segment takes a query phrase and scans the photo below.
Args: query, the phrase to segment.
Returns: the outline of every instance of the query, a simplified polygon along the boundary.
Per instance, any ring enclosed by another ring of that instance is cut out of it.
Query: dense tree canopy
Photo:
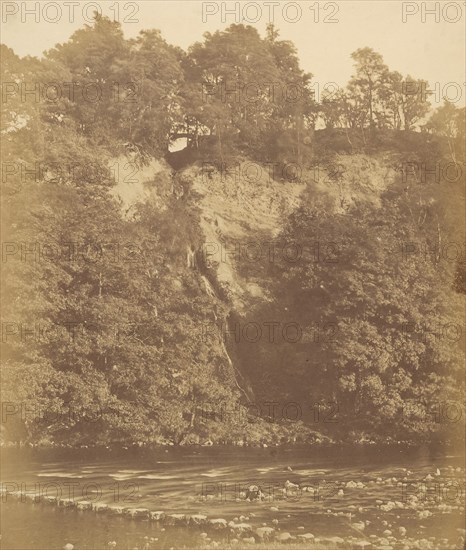
[[[312,368],[307,346],[238,347],[236,354],[248,369],[257,397],[311,401],[336,400],[346,421],[341,432],[388,433],[407,400],[460,399],[462,344],[419,334],[425,322],[463,324],[461,307],[465,292],[464,257],[447,263],[437,253],[428,262],[398,254],[400,243],[421,242],[438,251],[447,240],[464,241],[464,221],[457,206],[464,204],[464,188],[444,171],[437,186],[415,186],[402,169],[392,186],[384,190],[377,205],[356,202],[344,209],[314,185],[309,170],[315,162],[332,162],[340,135],[333,132],[321,158],[313,130],[319,114],[329,131],[342,128],[349,143],[369,144],[364,129],[370,129],[373,153],[384,130],[394,131],[397,162],[419,166],[434,157],[443,162],[464,163],[464,111],[445,101],[424,126],[419,149],[403,150],[430,110],[426,81],[390,71],[380,54],[367,47],[352,53],[356,71],[345,90],[325,94],[318,105],[311,94],[311,75],[302,70],[295,47],[270,25],[264,38],[252,26],[236,25],[207,35],[185,52],[168,44],[157,30],[142,31],[136,39],[126,40],[118,23],[97,16],[94,25],[76,31],[66,43],[55,46],[43,59],[20,58],[3,45],[1,52],[5,99],[2,103],[2,133],[5,140],[2,191],[4,288],[2,402],[27,404],[34,414],[16,414],[6,429],[11,439],[51,442],[70,440],[100,443],[123,440],[178,443],[215,437],[219,441],[252,437],[257,443],[271,431],[270,425],[258,428],[237,415],[221,425],[198,413],[205,403],[244,407],[246,397],[221,341],[200,339],[200,326],[227,318],[234,305],[217,290],[215,277],[186,259],[187,249],[193,258],[203,241],[196,194],[189,192],[191,182],[166,170],[151,182],[155,194],[128,214],[115,197],[111,160],[129,154],[138,167],[165,156],[173,139],[183,134],[198,160],[213,159],[226,163],[237,156],[257,161],[296,162],[303,166],[304,191],[292,215],[284,215],[277,231],[285,242],[335,242],[339,249],[338,262],[277,263],[251,275],[263,281],[270,298],[251,307],[254,320],[276,318],[298,322],[310,333],[324,321],[339,329],[312,351]],[[421,424],[415,415],[402,421],[405,437],[429,436],[437,426]],[[33,99],[24,100],[22,82],[38,86]],[[332,181],[341,186],[347,176],[329,168]]]

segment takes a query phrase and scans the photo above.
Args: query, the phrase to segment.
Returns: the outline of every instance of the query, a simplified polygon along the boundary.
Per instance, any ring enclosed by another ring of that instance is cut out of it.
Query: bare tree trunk
[[[438,217],[437,215],[437,233],[438,245],[438,249],[436,257],[437,264],[439,262],[440,258],[440,252],[442,241],[441,234],[440,223]]]
[[[450,154],[452,159],[455,164],[457,163],[455,149],[454,150],[454,145],[452,145],[451,140],[452,139],[448,138],[448,142]]]
[[[350,140],[348,128],[346,127],[345,126],[345,131],[347,140],[351,147],[351,151],[353,155],[354,152],[354,147],[352,141]]]
[[[222,137],[221,133],[220,124],[218,126],[218,136],[219,148],[220,158],[222,165],[224,164],[223,149]]]

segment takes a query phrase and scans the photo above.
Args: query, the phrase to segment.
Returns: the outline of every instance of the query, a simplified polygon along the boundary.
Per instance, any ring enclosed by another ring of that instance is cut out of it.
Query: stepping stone
[[[332,537],[330,537],[326,539],[326,540],[332,544],[337,545],[345,544],[345,540],[343,538],[336,536]]]
[[[227,527],[227,522],[225,519],[221,518],[216,518],[218,519],[210,519],[208,523],[215,529],[223,529]]]
[[[315,538],[313,534],[309,533],[304,533],[306,534],[301,534],[297,535],[298,539],[305,540],[309,540],[309,541],[314,539]]]
[[[111,514],[118,515],[123,515],[126,509],[125,507],[110,505],[108,508],[108,510]]]
[[[178,525],[189,522],[189,517],[184,514],[170,514],[165,517],[165,523],[168,525]]]
[[[202,514],[196,514],[190,516],[190,522],[196,525],[200,525],[206,523],[207,521],[207,516]]]
[[[136,519],[148,519],[149,517],[149,510],[145,508],[129,508],[125,510],[125,514],[130,516],[131,518]]]
[[[100,513],[108,511],[108,505],[103,503],[94,503],[92,507],[94,511]]]
[[[59,506],[62,506],[67,508],[74,507],[75,505],[75,501],[72,499],[60,499],[59,502]]]
[[[242,532],[251,531],[253,527],[249,524],[245,523],[236,523],[232,521],[231,520],[228,524],[228,525],[231,529],[235,531]]]
[[[40,502],[41,498],[41,494],[39,493],[25,493],[25,496],[26,500],[33,502]]]
[[[88,501],[79,501],[76,506],[78,510],[84,511],[85,510],[91,510],[92,508],[92,502]]]
[[[275,529],[271,527],[258,527],[255,532],[262,539],[266,538],[270,538],[274,535]]]
[[[360,550],[358,549],[364,550],[367,548],[371,547],[373,545],[368,541],[364,541],[358,541],[353,543],[353,548]]]

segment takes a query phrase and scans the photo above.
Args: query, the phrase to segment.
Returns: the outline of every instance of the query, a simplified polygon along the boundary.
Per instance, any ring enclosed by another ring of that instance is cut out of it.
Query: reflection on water
[[[254,536],[259,540],[257,529],[266,526],[273,528],[276,534],[288,534],[303,542],[303,548],[312,548],[312,540],[336,537],[334,544],[348,545],[356,539],[373,543],[372,549],[387,546],[398,548],[423,540],[420,548],[459,548],[464,522],[464,464],[460,457],[431,455],[427,450],[310,448],[278,448],[268,449],[211,447],[126,451],[97,450],[93,449],[53,451],[9,450],[3,452],[3,466],[2,547],[6,549],[62,549],[65,543],[72,543],[76,550],[109,548],[109,543],[117,542],[116,548],[199,548],[208,539],[221,542],[228,539]],[[237,527],[215,530],[204,524],[186,526],[187,521],[180,518],[160,522],[134,519],[90,510],[93,505],[133,509],[133,516],[146,517],[144,509],[172,514],[203,515],[245,525],[239,532]],[[253,485],[260,490],[260,498],[255,498],[248,490]],[[61,498],[63,506],[52,505]]]

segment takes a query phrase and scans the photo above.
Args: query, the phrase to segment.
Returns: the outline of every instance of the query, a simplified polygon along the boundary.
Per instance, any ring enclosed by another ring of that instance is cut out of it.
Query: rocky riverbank
[[[142,543],[134,548],[141,550],[159,549],[157,536],[143,536],[149,525],[162,534],[167,530],[182,529],[191,531],[191,539],[196,540],[197,549],[217,549],[224,550],[248,548],[252,545],[270,550],[283,547],[291,548],[371,550],[448,550],[464,548],[466,530],[458,528],[447,538],[443,536],[418,536],[425,527],[422,523],[440,515],[448,518],[450,514],[464,514],[464,495],[456,495],[448,504],[445,491],[450,492],[453,476],[460,478],[462,472],[461,468],[449,468],[442,472],[437,469],[423,478],[424,483],[432,483],[437,479],[440,493],[446,497],[439,500],[424,498],[415,490],[399,501],[383,498],[384,494],[409,481],[412,472],[406,470],[400,478],[378,478],[361,481],[350,480],[334,483],[333,491],[340,501],[358,491],[381,495],[376,501],[376,516],[368,516],[364,508],[351,505],[348,511],[339,510],[338,501],[328,501],[328,509],[323,513],[334,518],[335,525],[341,521],[346,527],[340,536],[323,536],[310,529],[309,522],[303,521],[303,525],[292,524],[287,504],[300,496],[308,508],[324,496],[320,488],[303,483],[287,480],[271,492],[264,486],[250,485],[238,492],[236,509],[245,510],[243,514],[229,512],[221,517],[205,513],[178,513],[162,510],[153,510],[148,507],[126,506],[118,502],[108,502],[50,496],[44,491],[10,491],[2,487],[2,501],[6,504],[30,506],[51,509],[67,514],[88,514],[139,522]],[[191,504],[192,508],[213,502],[220,497],[214,494],[198,495]],[[119,547],[118,541],[109,540],[109,546]],[[412,518],[416,518],[418,529],[412,527]],[[411,520],[411,527],[407,528],[402,524]]]

